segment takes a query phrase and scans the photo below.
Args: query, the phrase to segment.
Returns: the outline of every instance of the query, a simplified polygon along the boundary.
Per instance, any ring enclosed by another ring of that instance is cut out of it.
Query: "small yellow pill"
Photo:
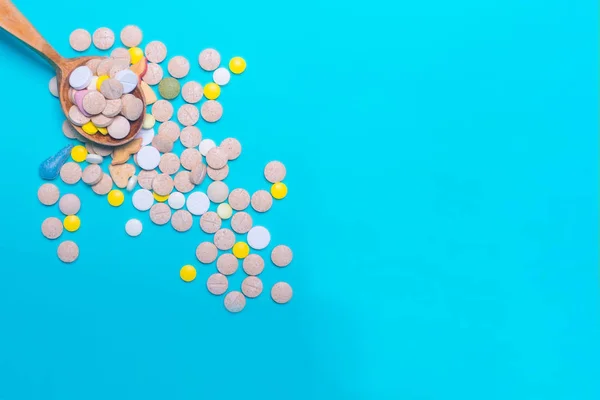
[[[78,145],[72,148],[71,152],[71,156],[73,160],[77,162],[81,162],[85,161],[88,154],[87,150],[84,146]]]
[[[66,216],[63,222],[64,227],[67,231],[72,232],[76,231],[79,229],[80,225],[80,218],[75,215],[69,215],[67,216]]]
[[[230,205],[226,203],[221,203],[217,208],[217,212],[218,216],[222,219],[229,219],[232,215],[232,208]]]
[[[165,202],[169,197],[169,195],[162,196],[157,194],[158,193],[153,192],[153,196],[157,201],[161,202]]]
[[[108,194],[107,198],[110,205],[116,207],[120,206],[124,201],[124,196],[121,190],[113,189]]]
[[[107,128],[101,127],[99,127],[97,128],[99,132],[103,135],[107,135],[108,133],[108,132]]]
[[[235,257],[239,259],[242,259],[249,255],[249,249],[250,251],[248,244],[244,242],[238,242],[234,244],[232,251]]]
[[[194,280],[196,277],[196,269],[191,265],[186,265],[181,268],[180,272],[180,276],[182,280],[186,282],[190,282]]]
[[[84,132],[91,135],[95,134],[98,132],[98,128],[90,121],[91,122],[88,122],[81,127]]]
[[[145,129],[151,129],[155,124],[155,117],[151,114],[146,114],[143,120],[142,128]]]
[[[128,49],[131,59],[131,64],[135,64],[141,60],[144,56],[143,50],[141,48],[137,47],[132,47]]]
[[[216,83],[212,83],[205,84],[203,92],[205,97],[210,100],[214,100],[218,98],[220,94],[221,89],[220,88]]]
[[[239,57],[234,57],[230,60],[229,64],[229,68],[233,74],[240,74],[244,72],[246,68],[246,62],[243,58]]]
[[[271,190],[271,195],[276,199],[283,199],[287,194],[287,186],[282,182],[277,182],[272,185]]]
[[[109,76],[107,75],[101,75],[103,76],[99,76],[96,82],[96,87],[99,92],[102,84],[106,79],[109,79]]]

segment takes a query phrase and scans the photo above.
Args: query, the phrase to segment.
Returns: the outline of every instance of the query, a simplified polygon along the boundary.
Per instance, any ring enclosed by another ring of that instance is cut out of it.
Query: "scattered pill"
[[[247,243],[243,242],[238,242],[234,244],[233,249],[232,251],[234,256],[240,259],[243,259],[248,256],[249,252],[249,247]]]
[[[158,172],[154,170],[143,170],[139,172],[138,177],[138,182],[143,189],[151,190],[152,186],[152,182],[154,178],[158,175]]]
[[[155,203],[150,209],[150,218],[152,222],[158,225],[164,225],[170,221],[171,217],[171,211],[170,207],[166,204],[162,203]]]
[[[201,85],[197,82],[193,81],[189,81],[182,86],[181,92],[183,99],[188,103],[194,104],[198,102],[202,99],[203,95],[203,89]]]
[[[190,169],[189,178],[190,182],[195,185],[198,185],[202,183],[206,175],[207,171],[207,169],[205,165],[201,163],[197,165],[193,166],[191,170]]]
[[[261,226],[256,226],[251,228],[247,235],[248,245],[254,249],[261,250],[267,247],[270,242],[270,233],[265,227]]]
[[[258,277],[254,276],[247,276],[242,282],[241,289],[242,287],[242,292],[246,297],[251,298],[256,298],[262,293],[263,287],[262,281]]]
[[[218,98],[220,94],[220,87],[215,83],[210,83],[206,84],[203,89],[203,93],[206,98],[210,100],[214,100]]]
[[[250,231],[252,227],[253,222],[252,217],[247,213],[242,211],[236,213],[232,218],[231,223],[231,227],[236,233],[240,234],[244,234]]]
[[[142,79],[147,85],[153,86],[158,84],[163,80],[164,72],[161,66],[155,63],[149,63],[147,66],[147,70]]]
[[[76,126],[82,126],[90,121],[90,119],[83,114],[78,108],[78,107],[74,105],[69,108],[69,109],[67,117],[72,124]]]
[[[265,178],[270,182],[274,183],[283,181],[286,175],[286,169],[282,162],[276,161],[271,161],[265,166],[264,173]]]
[[[230,60],[229,64],[229,68],[233,74],[240,74],[244,72],[246,68],[246,62],[243,58],[239,57],[234,57]]]
[[[287,187],[284,183],[280,182],[275,182],[271,187],[271,195],[276,199],[283,199],[287,194]]]
[[[154,198],[152,194],[153,193],[146,189],[139,189],[132,195],[132,200],[133,206],[137,209],[141,211],[146,211],[150,209],[154,203]]]
[[[188,170],[190,170],[194,167],[202,163],[202,157],[201,153],[197,150],[192,148],[186,148],[181,154],[180,159],[182,167]]]
[[[78,146],[74,146],[71,150],[71,157],[74,161],[78,162],[82,162],[86,160],[88,153],[85,147],[80,145],[76,145]]]
[[[112,123],[107,127],[108,133],[112,138],[117,139],[122,139],[126,137],[130,133],[131,127],[130,123],[124,116],[118,115],[120,116],[115,117]]]
[[[183,232],[188,231],[191,227],[193,222],[192,215],[186,210],[181,209],[174,212],[171,222],[172,226],[175,230],[179,232]]]
[[[215,147],[216,147],[216,143],[211,139],[205,139],[200,142],[199,146],[199,150],[202,155],[205,156],[207,155],[209,150]]]
[[[224,86],[228,84],[230,80],[231,76],[229,70],[223,67],[219,67],[221,68],[216,69],[213,74],[213,80],[216,84],[220,86]]]
[[[210,167],[207,167],[206,170],[207,175],[214,181],[221,181],[225,179],[228,175],[229,171],[229,166],[225,164],[225,167],[220,169],[214,169]]]
[[[70,86],[76,90],[81,90],[86,88],[90,84],[93,74],[89,67],[85,66],[79,66],[73,70],[69,76],[69,82]]]
[[[216,246],[220,250],[228,250],[232,248],[235,243],[235,237],[234,233],[230,230],[225,228],[220,228],[215,234],[213,240]]]
[[[80,209],[81,205],[80,199],[74,194],[66,194],[61,197],[59,204],[59,210],[65,215],[73,215],[78,213]]]
[[[82,52],[86,50],[90,47],[92,40],[90,33],[84,29],[76,29],[70,34],[69,41],[70,46],[75,50],[79,52]]]
[[[161,123],[158,129],[158,134],[166,136],[170,141],[174,142],[179,138],[180,134],[180,129],[176,122],[170,121],[165,122]]]
[[[218,250],[216,246],[212,243],[208,242],[204,242],[199,244],[196,250],[196,256],[199,261],[204,264],[208,264],[213,262],[217,258]]]
[[[202,51],[199,55],[198,59],[200,67],[206,71],[213,71],[218,68],[221,60],[220,54],[217,50],[209,48]]]
[[[217,169],[224,168],[227,163],[228,159],[227,152],[220,147],[214,147],[207,152],[206,159],[207,164],[212,168]]]
[[[146,114],[143,121],[142,126],[143,129],[150,129],[154,127],[156,121],[153,115],[149,114]]]
[[[98,165],[93,164],[86,166],[82,173],[82,178],[83,182],[89,185],[96,185],[102,179],[103,173],[101,169]],[[102,157],[94,154],[89,154],[88,157],[93,156]]]
[[[174,144],[172,140],[165,135],[160,133],[152,139],[152,147],[156,148],[159,152],[163,153],[167,153],[172,151]]]
[[[137,87],[139,80],[138,76],[134,72],[129,69],[125,69],[120,71],[115,75],[115,79],[116,79],[122,84],[123,88],[123,93],[130,93]]]
[[[93,42],[96,47],[101,50],[106,50],[112,47],[114,43],[115,39],[114,33],[111,29],[103,27],[104,28],[98,28],[93,34]]]
[[[161,156],[160,162],[158,166],[161,172],[165,174],[172,175],[178,171],[180,166],[180,162],[179,158],[176,154],[172,153],[166,153]]]
[[[131,219],[129,220],[128,220],[125,226],[125,230],[128,235],[134,237],[136,237],[140,235],[142,231],[143,227],[142,223],[140,220],[136,219]]]
[[[217,208],[217,212],[218,216],[222,219],[227,219],[231,218],[232,214],[232,209],[229,204],[225,203],[221,203]]]
[[[265,190],[258,190],[252,195],[251,200],[251,204],[253,209],[258,212],[265,212],[270,209],[272,205],[273,199],[270,193]]]
[[[68,184],[75,184],[81,179],[82,175],[82,170],[79,164],[75,162],[67,162],[61,167],[60,172],[60,176],[63,181]]]
[[[172,192],[169,197],[167,201],[169,206],[173,209],[177,210],[182,208],[185,204],[185,200],[186,201],[185,197],[182,193],[178,192]]]
[[[210,293],[216,295],[220,295],[226,292],[228,288],[228,278],[224,275],[219,273],[215,273],[210,276],[207,280],[207,288]]]
[[[49,90],[53,96],[58,97],[59,95],[58,91],[57,80],[56,76],[54,76],[50,79],[49,84]]]
[[[131,192],[135,187],[137,183],[137,176],[134,175],[129,178],[126,188],[127,191]]]
[[[197,123],[199,118],[199,112],[197,107],[191,104],[183,104],[178,110],[177,114],[177,118],[181,125],[188,127],[193,125]]]
[[[99,132],[101,128],[105,128],[107,127],[113,122],[113,118],[105,116],[104,114],[97,114],[99,115],[94,115],[91,119],[91,123],[95,129],[96,127]],[[107,134],[108,130],[104,129],[106,130],[100,133]],[[84,129],[84,127],[81,128]]]
[[[217,269],[221,274],[226,275],[231,275],[235,273],[238,268],[238,263],[239,263],[237,258],[231,254],[225,253],[220,256],[217,260]]]
[[[79,254],[79,249],[76,243],[72,241],[64,241],[58,246],[57,253],[58,257],[62,262],[69,263],[74,262],[78,258]]]
[[[53,240],[61,236],[63,229],[63,224],[58,218],[54,217],[49,217],[44,220],[41,227],[42,232],[43,236],[49,239]]]
[[[233,138],[225,138],[221,143],[219,147],[225,151],[229,160],[235,160],[240,156],[242,148],[240,143],[237,139]]]
[[[142,41],[143,36],[142,32],[140,28],[134,25],[129,25],[124,27],[120,34],[120,39],[123,44],[128,47],[135,47],[139,45]]]
[[[137,162],[140,167],[145,170],[153,170],[159,165],[161,156],[159,152],[156,148],[149,146],[144,146],[137,154]]]
[[[128,49],[128,50],[131,60],[130,59],[131,64],[135,64],[142,60],[144,57],[144,53],[142,49],[138,47],[132,47]]]
[[[98,128],[91,122],[87,122],[81,127],[84,132],[90,135],[92,135],[98,132]]]
[[[187,148],[197,147],[200,144],[202,136],[201,131],[197,127],[193,126],[185,126],[181,131],[180,136],[180,140],[183,146]],[[197,108],[196,111],[197,113]],[[179,111],[178,114],[179,116]]]
[[[221,104],[217,101],[213,100],[210,100],[203,103],[201,107],[200,113],[203,119],[207,122],[212,123],[216,122],[222,118],[223,112],[223,108]]]
[[[150,62],[155,63],[159,63],[163,61],[166,57],[167,53],[167,49],[163,42],[157,41],[151,41],[146,45],[145,49],[145,53],[146,57]]]
[[[174,111],[173,107],[169,101],[163,100],[159,100],[152,105],[152,114],[158,122],[164,122],[169,120],[172,116]]]
[[[246,300],[244,295],[238,291],[231,291],[225,296],[224,303],[225,307],[228,311],[233,313],[237,313],[243,310],[246,304]]]
[[[175,187],[179,192],[184,193],[188,193],[194,189],[194,185],[190,179],[190,171],[179,171],[175,176],[174,181]]]
[[[191,265],[186,265],[181,268],[180,273],[180,277],[183,281],[188,282],[189,282],[193,281],[196,277],[196,269]]]
[[[228,198],[228,201],[233,210],[241,211],[247,208],[250,203],[250,197],[249,193],[245,190],[240,188],[238,188],[231,191]]]
[[[64,218],[63,223],[64,227],[67,231],[72,232],[73,232],[77,231],[80,227],[80,218],[75,215],[68,215]]]
[[[291,286],[285,282],[279,282],[272,286],[271,292],[271,296],[274,301],[279,304],[284,304],[290,301],[292,297],[293,293]]]
[[[160,95],[165,99],[170,100],[175,99],[179,95],[180,91],[180,85],[178,80],[171,77],[167,77],[162,79],[158,85],[158,90]]]
[[[100,195],[105,195],[109,193],[112,188],[113,184],[112,178],[107,174],[103,172],[102,177],[98,183],[92,186],[92,190],[97,194]]]
[[[183,78],[188,74],[190,67],[189,61],[185,57],[179,56],[175,56],[169,61],[167,69],[170,74],[175,78]]]
[[[169,195],[159,195],[158,193],[154,192],[152,193],[155,200],[159,202],[164,202],[168,200]]]
[[[108,194],[107,198],[108,202],[111,206],[116,207],[120,206],[124,201],[124,196],[122,192],[123,191],[118,190],[114,189],[116,190],[111,190]]]
[[[278,267],[285,267],[291,263],[293,256],[291,249],[287,246],[283,245],[277,245],[271,252],[271,259],[273,263]]]
[[[205,193],[201,192],[195,192],[191,194],[187,197],[186,205],[187,209],[194,215],[201,215],[205,213],[208,209],[210,205],[209,199]]]
[[[155,193],[161,196],[165,196],[169,195],[172,191],[174,187],[174,183],[172,178],[167,174],[161,173],[153,180],[152,184],[152,188]]]
[[[249,254],[244,260],[242,265],[245,273],[252,276],[259,275],[263,271],[264,267],[264,261],[260,255],[256,254]],[[234,249],[235,251],[235,244]]]
[[[203,214],[200,219],[200,226],[203,231],[207,233],[212,234],[218,231],[221,227],[222,222],[218,215],[214,212],[210,211]]]
[[[108,100],[115,100],[120,99],[124,92],[124,88],[122,83],[118,79],[114,78],[109,78],[102,81],[100,85],[100,93]],[[115,116],[113,115],[109,115],[104,111],[103,113],[107,116]],[[108,101],[107,104],[108,107]]]
[[[105,116],[111,118],[116,116],[121,112],[122,108],[122,101],[119,97],[118,99],[108,100],[105,108],[102,113]]]
[[[224,202],[227,198],[229,191],[227,186],[224,182],[220,181],[215,181],[210,184],[207,189],[207,194],[209,199],[214,203],[220,203]]]
[[[135,136],[135,138],[141,138],[142,140],[142,146],[145,146],[151,143],[154,137],[155,133],[153,128],[149,128],[151,129],[141,129]],[[145,115],[149,115],[151,114],[147,114]]]

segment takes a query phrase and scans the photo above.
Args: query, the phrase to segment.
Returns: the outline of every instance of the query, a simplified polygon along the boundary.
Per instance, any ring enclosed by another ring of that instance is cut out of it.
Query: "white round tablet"
[[[155,135],[155,132],[153,128],[149,128],[151,129],[140,129],[140,130],[135,136],[136,140],[138,138],[142,138],[142,146],[145,146],[150,144]]]
[[[186,200],[184,194],[183,194],[179,192],[172,192],[169,196],[168,200],[168,205],[172,208],[176,210],[181,209],[184,205]]]
[[[129,220],[128,220],[125,226],[126,233],[130,236],[135,237],[140,235],[142,231],[143,227],[141,221],[137,219],[131,219]]]
[[[186,202],[186,206],[189,211],[194,215],[201,215],[205,213],[208,209],[210,205],[210,201],[206,194],[202,192],[194,192],[188,196],[188,198]]]
[[[213,74],[213,80],[217,85],[222,86],[226,85],[230,80],[231,75],[228,69],[223,67],[219,67],[221,68],[216,69]]]
[[[161,156],[159,151],[155,148],[151,146],[146,146],[141,148],[136,157],[137,163],[142,169],[147,170],[153,170],[159,165]]]
[[[215,147],[216,147],[216,143],[211,139],[205,139],[201,141],[199,145],[199,149],[200,153],[204,156],[206,156],[209,150]]]
[[[90,84],[93,74],[90,68],[86,66],[81,66],[74,69],[71,73],[69,77],[69,82],[70,86],[77,90],[80,90],[85,88]]]
[[[136,87],[138,83],[138,76],[134,72],[129,69],[124,70],[120,71],[114,77],[123,85],[123,94],[131,93]]]
[[[154,203],[154,198],[152,194],[153,193],[146,189],[140,189],[133,193],[132,200],[133,206],[137,209],[141,211],[146,211],[150,209]]]
[[[247,235],[247,239],[248,245],[254,249],[259,250],[266,248],[270,242],[270,233],[265,227],[261,226],[256,226],[249,230]]]

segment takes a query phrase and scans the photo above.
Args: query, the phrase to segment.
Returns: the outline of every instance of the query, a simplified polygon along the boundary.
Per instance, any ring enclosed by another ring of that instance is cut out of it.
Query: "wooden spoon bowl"
[[[67,117],[69,109],[73,104],[70,100],[68,95],[69,87],[69,75],[76,68],[83,65],[89,60],[102,57],[87,56],[74,58],[65,58],[61,57],[14,5],[10,0],[0,0],[0,27],[30,47],[43,57],[55,68],[61,106],[63,112]],[[129,134],[123,139],[115,139],[108,135],[103,135],[99,133],[92,135],[87,134],[78,126],[72,125],[83,137],[97,144],[108,146],[121,146],[131,141],[140,130],[146,113],[146,101],[139,84],[132,93],[143,102],[143,113],[136,121],[132,121]]]

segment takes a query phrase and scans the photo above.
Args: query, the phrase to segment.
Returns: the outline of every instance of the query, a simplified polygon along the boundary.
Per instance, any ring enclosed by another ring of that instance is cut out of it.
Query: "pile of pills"
[[[147,213],[155,225],[170,225],[177,233],[198,229],[212,236],[212,240],[199,243],[195,250],[196,259],[202,264],[216,263],[216,270],[206,281],[207,290],[215,296],[223,295],[224,308],[235,313],[244,309],[247,300],[258,297],[264,289],[259,275],[265,270],[265,260],[259,253],[271,244],[271,234],[267,228],[256,223],[247,211],[249,206],[260,215],[272,207],[274,200],[281,200],[288,194],[284,181],[286,167],[280,161],[271,161],[264,168],[264,176],[271,185],[270,190],[258,190],[251,194],[243,188],[229,189],[225,181],[231,171],[230,164],[242,154],[242,144],[235,138],[227,138],[218,143],[204,136],[196,124],[200,118],[212,124],[223,117],[223,107],[218,101],[222,87],[230,82],[231,74],[242,74],[247,64],[241,57],[233,57],[229,62],[229,69],[221,66],[221,56],[216,49],[206,49],[200,52],[197,62],[202,70],[212,72],[212,81],[203,85],[195,81],[179,82],[190,73],[191,63],[183,56],[174,56],[166,64],[166,74],[161,65],[167,58],[167,47],[160,41],[151,41],[142,51],[142,31],[134,26],[127,26],[121,31],[120,40],[127,47],[113,50],[110,57],[93,59],[69,76],[73,106],[62,128],[64,135],[83,143],[70,148],[70,162],[64,155],[67,149],[52,157],[52,165],[60,167],[59,176],[66,185],[74,185],[81,180],[97,194],[106,197],[110,206],[117,207],[124,203],[128,191],[134,208]],[[49,239],[57,239],[66,230],[74,233],[79,227],[79,199],[70,193],[60,198],[59,208],[65,215],[63,221],[51,216],[42,223],[42,234]],[[114,44],[115,36],[109,28],[100,28],[91,35],[83,29],[74,30],[69,42],[76,51],[85,51],[93,43],[98,49],[107,50]],[[80,125],[86,134],[107,134],[116,139],[127,136],[132,122],[142,118],[142,128],[131,142],[119,147],[111,148],[92,143],[70,125]],[[288,246],[279,244],[273,248],[269,257],[275,268],[286,268],[292,261],[292,251]],[[270,296],[278,304],[288,303],[292,296],[292,288],[287,282],[278,282],[270,288]],[[50,206],[59,201],[59,188],[51,183],[45,183],[39,189],[38,196],[42,204]],[[65,241],[58,246],[57,254],[63,262],[74,262],[80,250],[73,241]],[[143,224],[138,218],[132,218],[125,223],[125,231],[131,238],[143,234]],[[239,290],[230,290],[228,277],[236,273],[240,265],[246,275]],[[180,269],[180,279],[186,283],[196,280],[196,268],[189,263]],[[139,85],[144,95],[148,110],[130,93]],[[176,110],[171,101],[181,96],[185,103]],[[53,173],[42,174],[40,166],[40,177],[49,180],[53,179]],[[205,180],[211,180],[205,191],[198,188]],[[56,85],[51,81],[49,87],[52,94]],[[224,226],[227,220],[231,229]]]

